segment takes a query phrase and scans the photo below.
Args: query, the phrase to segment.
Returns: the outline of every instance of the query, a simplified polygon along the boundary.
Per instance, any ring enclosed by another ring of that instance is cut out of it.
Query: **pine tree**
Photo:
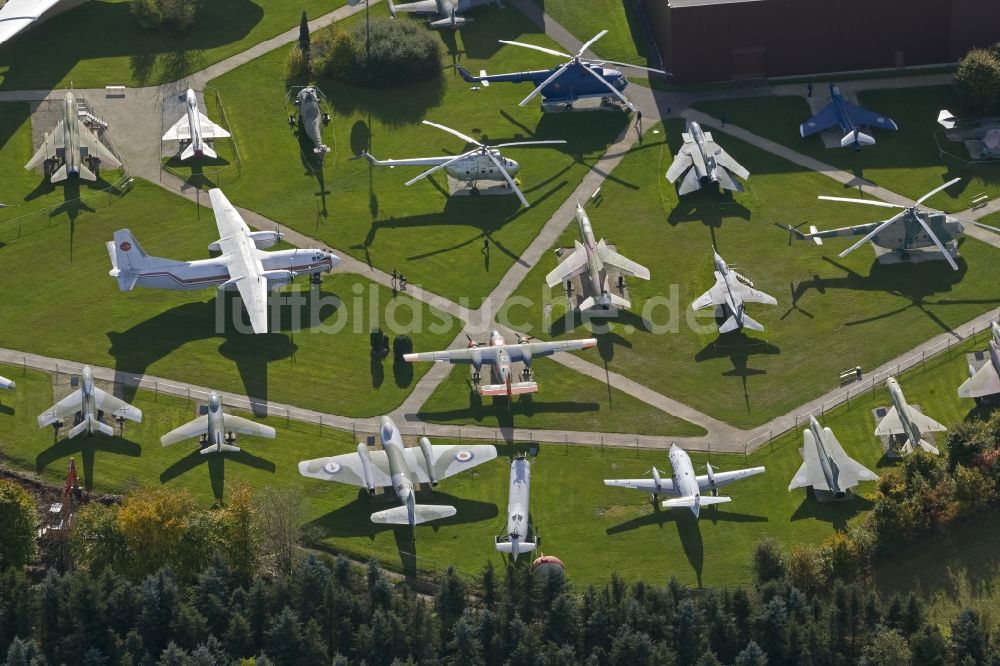
[[[496,574],[492,561],[488,560],[480,576],[480,582],[482,601],[485,607],[493,610],[496,608],[497,598]]]
[[[471,666],[483,666],[484,662],[482,657],[483,647],[478,638],[477,634],[478,626],[471,612],[466,611],[454,625],[452,631],[453,637],[448,646],[448,650],[453,654],[454,663]]]
[[[310,35],[307,15],[306,11],[303,11],[301,16],[299,33],[298,46],[301,52],[308,58],[310,51]]]
[[[909,642],[912,653],[913,663],[922,666],[946,666],[948,655],[947,644],[939,629],[932,625],[924,625],[921,629],[912,635]]]
[[[277,666],[295,666],[300,662],[303,639],[303,631],[301,622],[293,610],[286,605],[278,615],[274,617],[266,634],[266,651]]]
[[[439,589],[435,599],[436,609],[441,620],[443,630],[447,633],[464,611],[468,592],[465,584],[456,574],[453,567],[449,566],[439,581]]]
[[[159,666],[188,666],[188,662],[189,656],[187,652],[171,641],[161,653],[156,663]]]
[[[240,613],[233,613],[230,617],[228,626],[224,635],[224,642],[229,653],[235,658],[246,658],[256,653],[259,647],[254,641],[250,625],[246,618]]]
[[[744,649],[734,660],[734,666],[765,666],[769,663],[767,656],[758,644],[751,640]]]
[[[976,610],[967,607],[951,624],[951,637],[952,657],[955,663],[961,663],[967,659],[971,659],[973,664],[984,664],[986,656],[988,639],[981,622],[979,614]]]
[[[5,666],[44,666],[48,663],[44,655],[39,648],[38,644],[32,639],[24,640],[16,636],[11,642],[6,654],[7,660]]]

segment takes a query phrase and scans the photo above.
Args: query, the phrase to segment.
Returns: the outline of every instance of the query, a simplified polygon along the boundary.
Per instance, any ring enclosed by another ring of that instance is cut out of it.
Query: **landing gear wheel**
[[[901,251],[900,256],[903,261],[908,261],[910,258],[910,253],[907,251]]]
[[[470,194],[473,196],[477,196],[481,193],[478,187],[474,185],[470,190]]]
[[[310,284],[317,286],[322,284],[322,277],[320,273],[312,273],[310,276]]]

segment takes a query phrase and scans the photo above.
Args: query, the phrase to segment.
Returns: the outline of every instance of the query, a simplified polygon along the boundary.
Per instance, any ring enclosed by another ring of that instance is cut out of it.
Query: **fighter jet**
[[[322,136],[323,125],[329,122],[329,115],[322,112],[320,105],[320,97],[322,93],[316,87],[304,87],[297,94],[295,103],[299,110],[299,123],[308,137],[314,145],[313,152],[321,162],[330,148],[323,143]]]
[[[0,376],[0,388],[5,389],[15,389],[15,382],[4,377]]]
[[[4,43],[35,23],[57,13],[76,6],[79,2],[75,0],[8,0],[0,9],[0,44]]]
[[[675,157],[665,176],[668,181],[673,183],[687,170],[687,175],[681,183],[678,193],[683,195],[711,184],[719,185],[722,189],[744,192],[744,187],[731,177],[733,173],[746,181],[750,173],[715,143],[711,133],[703,132],[698,122],[688,121],[687,131],[682,134],[684,144]]]
[[[113,428],[102,421],[103,416],[109,414],[118,419],[127,419],[137,422],[142,421],[142,411],[95,386],[91,366],[85,365],[78,380],[79,388],[37,417],[39,427],[63,422],[72,415],[74,419],[74,426],[67,433],[67,438],[73,438],[82,433],[92,436],[98,431],[110,437],[114,435]]]
[[[763,326],[745,313],[745,302],[775,305],[777,299],[753,288],[753,282],[730,268],[718,253],[713,248],[716,284],[691,304],[692,310],[700,310],[714,305],[716,318],[726,318],[723,324],[719,326],[719,333],[725,333],[744,327],[759,331],[763,331]]]
[[[61,166],[50,175],[50,182],[55,183],[66,180],[68,176],[75,176],[88,181],[96,181],[96,176],[92,170],[95,160],[110,168],[120,167],[121,163],[109,149],[103,145],[95,134],[79,119],[77,102],[72,92],[66,92],[63,104],[63,119],[59,121],[52,132],[45,134],[42,144],[26,165],[24,169],[31,170],[43,165],[48,166],[47,161],[61,162]],[[82,163],[86,157],[87,164]]]
[[[906,440],[901,449],[908,453],[912,451],[915,444],[924,450],[935,455],[939,455],[939,450],[930,443],[923,439],[923,433],[932,431],[939,432],[947,431],[946,427],[927,416],[909,406],[895,378],[891,375],[886,381],[886,386],[889,392],[893,406],[877,426],[874,435],[879,436],[887,436],[904,435]]]
[[[576,217],[583,242],[575,241],[575,250],[545,277],[550,288],[576,275],[587,273],[587,282],[592,294],[579,304],[579,310],[587,310],[597,307],[607,311],[612,306],[627,308],[631,305],[628,300],[611,292],[609,281],[608,268],[612,268],[624,275],[633,276],[646,280],[650,280],[650,274],[648,269],[610,250],[603,239],[595,243],[594,236],[589,219],[581,205],[577,202]]]
[[[675,444],[671,444],[669,451],[669,460],[673,470],[672,479],[662,479],[660,472],[654,465],[652,469],[652,479],[627,479],[603,480],[606,486],[629,488],[651,493],[655,502],[661,494],[674,495],[674,499],[665,500],[660,504],[664,508],[689,508],[697,519],[702,506],[731,502],[731,496],[718,496],[718,489],[733,482],[764,472],[765,467],[757,467],[726,472],[716,472],[710,464],[706,464],[706,475],[696,475],[690,458],[686,452]],[[701,495],[704,490],[711,492],[709,496]]]
[[[261,251],[278,243],[283,235],[275,231],[251,231],[220,189],[210,189],[209,193],[220,237],[207,249],[223,253],[217,258],[189,261],[181,261],[149,256],[127,228],[115,232],[114,241],[106,244],[112,263],[111,276],[116,278],[121,291],[130,291],[137,286],[185,290],[216,286],[220,289],[238,289],[249,314],[254,333],[260,334],[268,332],[267,311],[267,291],[289,284],[298,274],[309,273],[315,280],[323,272],[328,272],[341,261],[336,255],[320,249],[296,249],[267,252]]]
[[[520,552],[533,552],[537,545],[537,538],[533,540],[528,540],[529,520],[530,462],[522,456],[514,459],[511,464],[510,473],[507,527],[506,534],[495,537],[495,546],[497,551],[504,553],[510,553],[515,562]]]
[[[958,395],[963,398],[979,398],[997,394],[1000,394],[1000,324],[994,321],[991,325],[992,338],[989,343],[989,359],[978,371],[970,366],[969,371],[970,377],[958,389]]]
[[[801,487],[812,486],[814,491],[827,492],[837,499],[845,499],[850,490],[860,482],[878,480],[877,475],[847,455],[830,428],[823,428],[814,417],[810,416],[809,428],[803,431],[804,445],[801,451],[804,461],[789,485],[788,491]]]
[[[235,433],[274,439],[276,432],[274,428],[233,415],[223,413],[220,396],[214,390],[210,396],[208,404],[201,406],[200,416],[162,436],[160,440],[163,447],[198,436],[203,446],[199,452],[202,454],[229,452],[237,452],[241,449],[233,444],[236,440]]]
[[[830,83],[830,103],[821,111],[800,125],[800,135],[804,138],[838,125],[845,134],[841,141],[841,148],[852,144],[855,150],[860,150],[862,145],[873,145],[876,141],[869,135],[861,132],[860,126],[868,126],[897,131],[898,127],[893,120],[862,108],[844,99],[837,84]]]
[[[499,331],[494,330],[490,336],[488,347],[475,342],[469,337],[469,344],[466,349],[404,354],[404,360],[411,363],[425,361],[449,362],[453,364],[472,364],[474,369],[473,381],[482,396],[511,396],[537,392],[539,386],[532,379],[531,363],[533,358],[550,355],[557,352],[583,350],[596,346],[597,338],[547,342],[530,342],[530,336],[518,336],[518,344],[507,344]],[[492,384],[480,386],[480,370],[483,364],[490,365]],[[524,365],[520,381],[513,381],[511,364],[519,361]]]
[[[372,513],[370,518],[373,523],[412,526],[434,520],[456,515],[456,507],[444,505],[416,505],[414,483],[429,483],[435,487],[439,481],[494,459],[497,454],[493,445],[448,446],[431,444],[425,436],[419,440],[419,447],[404,447],[399,430],[389,416],[382,416],[379,432],[382,450],[370,450],[365,443],[358,443],[357,452],[299,462],[299,472],[303,476],[365,488],[373,496],[377,488],[392,487],[402,506]]]
[[[185,94],[186,113],[162,136],[162,141],[188,141],[188,145],[179,158],[183,161],[193,156],[199,157],[206,156],[210,158],[218,158],[217,154],[207,141],[208,139],[229,138],[231,134],[201,113],[195,90],[188,88]]]
[[[491,3],[495,3],[498,7],[502,6],[500,0],[423,0],[402,4],[394,4],[392,0],[388,0],[388,7],[391,15],[395,17],[397,12],[428,14],[435,14],[441,18],[429,20],[429,26],[433,28],[450,28],[455,30],[473,20],[457,15],[461,12]],[[353,0],[357,2],[361,0]]]

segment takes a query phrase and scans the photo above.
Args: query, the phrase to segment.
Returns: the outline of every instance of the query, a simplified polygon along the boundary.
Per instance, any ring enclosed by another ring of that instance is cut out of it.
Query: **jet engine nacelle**
[[[285,235],[276,231],[256,231],[249,234],[250,237],[257,249],[266,249],[271,247],[278,243]],[[221,252],[221,240],[217,240],[208,246],[209,252]]]
[[[611,295],[607,291],[603,291],[598,301],[600,308],[604,310],[610,310],[612,303]]]
[[[434,465],[433,453],[430,441],[425,437],[421,437],[419,441],[419,445],[425,461],[428,477],[432,486],[436,486],[438,481]]]
[[[521,350],[522,359],[521,359],[525,367],[530,367],[533,359],[531,348],[526,346],[523,350]]]
[[[269,271],[263,271],[262,276],[267,280],[269,289],[274,289],[291,283],[296,275],[296,273],[288,270],[273,270]]]
[[[363,443],[359,443],[357,447],[357,451],[362,464],[363,479],[368,491],[370,495],[375,495],[375,490],[374,477],[372,469],[372,463],[367,445]]]
[[[652,469],[652,474],[657,492],[660,492],[662,489],[662,483],[660,474],[658,469],[654,466]]]

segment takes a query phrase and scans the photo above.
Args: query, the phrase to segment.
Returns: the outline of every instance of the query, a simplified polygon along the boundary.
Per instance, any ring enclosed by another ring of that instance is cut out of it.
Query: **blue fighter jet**
[[[861,126],[877,127],[883,129],[897,130],[899,126],[891,119],[860,107],[844,99],[837,84],[830,83],[831,102],[823,109],[800,126],[800,135],[804,138],[838,125],[845,134],[841,141],[841,147],[852,145],[855,150],[860,150],[862,145],[872,145],[876,142],[873,137],[860,131]]]

